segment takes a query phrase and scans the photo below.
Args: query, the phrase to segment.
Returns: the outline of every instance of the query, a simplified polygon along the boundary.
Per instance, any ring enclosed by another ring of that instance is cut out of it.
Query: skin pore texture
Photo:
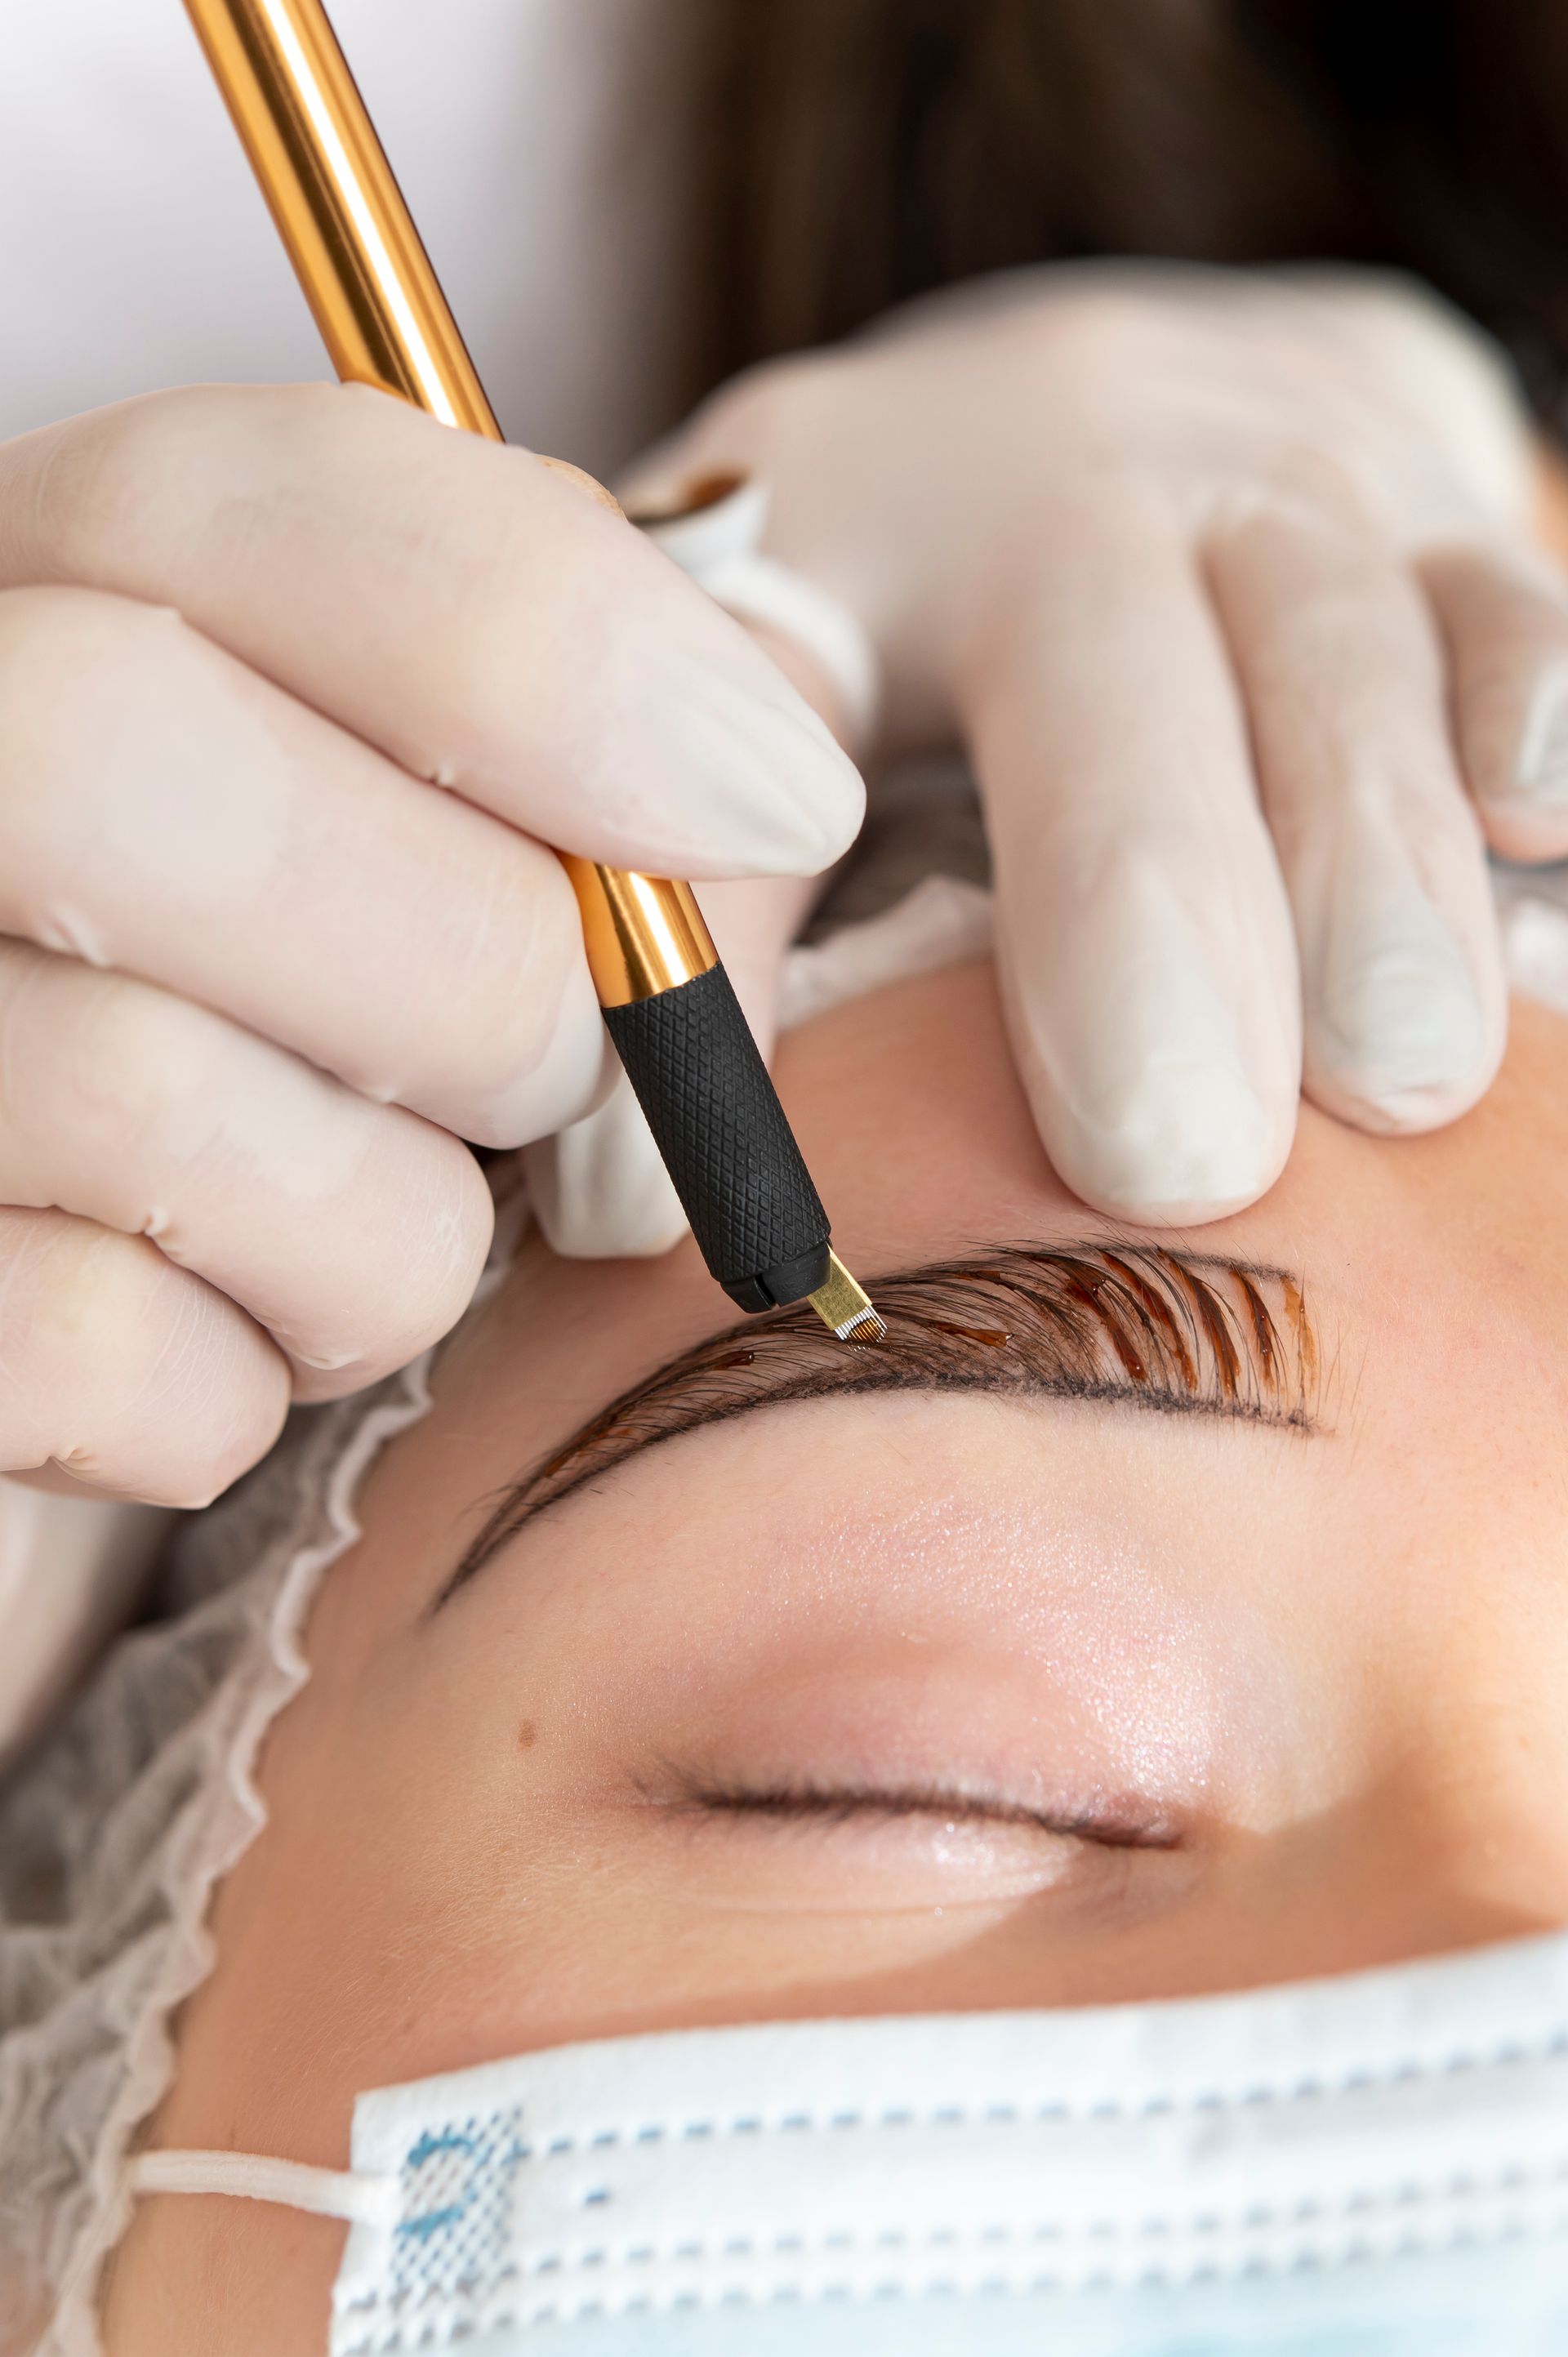
[[[1519,1933],[1568,1918],[1563,1585],[1568,1023],[1520,1004],[1498,1086],[1456,1127],[1409,1141],[1368,1138],[1306,1109],[1286,1175],[1262,1203],[1192,1238],[1112,1233],[1049,1173],[1011,1068],[987,967],[903,983],[791,1034],[779,1058],[780,1089],[849,1260],[865,1275],[974,1262],[995,1273],[889,1284],[891,1364],[940,1380],[740,1406],[747,1386],[793,1382],[806,1347],[749,1328],[703,1358],[714,1421],[682,1431],[682,1384],[633,1404],[568,1458],[561,1454],[627,1387],[729,1325],[691,1245],[657,1263],[567,1264],[530,1241],[508,1283],[446,1351],[433,1414],[392,1447],[366,1488],[363,1540],[328,1577],[308,1631],[311,1681],[274,1727],[259,1773],[269,1822],[217,1896],[215,1969],[179,2024],[179,2072],[150,2138],[345,2166],[355,2092],[540,2046],[652,2028],[776,2017],[1111,2002],[1323,1974]],[[297,2357],[322,2345],[342,2228],[259,2204],[168,2196],[145,2201],[111,2272],[111,2357]],[[1111,1286],[1140,1381],[1092,1305]],[[630,1416],[660,1426],[613,1466]],[[1077,1315],[1079,1357],[1047,1339]],[[488,1557],[451,1581],[489,1524]],[[494,1516],[538,1506],[509,1538]]]

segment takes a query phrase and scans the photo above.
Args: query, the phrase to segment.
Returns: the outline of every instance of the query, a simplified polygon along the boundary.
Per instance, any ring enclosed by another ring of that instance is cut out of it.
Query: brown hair
[[[1568,371],[1568,15],[1558,0],[706,0],[713,16],[711,339],[704,371],[711,380],[755,359],[841,336],[895,302],[977,273],[1039,260],[1125,253],[1236,263],[1319,257],[1383,264],[1418,272],[1504,337],[1548,410],[1562,404]]]

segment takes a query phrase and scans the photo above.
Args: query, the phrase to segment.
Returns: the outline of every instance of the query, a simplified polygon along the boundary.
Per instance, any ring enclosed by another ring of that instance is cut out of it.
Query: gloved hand
[[[849,607],[880,651],[886,692],[874,755],[959,740],[975,761],[995,864],[1004,993],[1018,1065],[1056,1168],[1093,1206],[1158,1224],[1212,1220],[1264,1192],[1289,1153],[1302,1079],[1323,1107],[1369,1130],[1413,1132],[1452,1120],[1485,1091],[1500,1058],[1507,1008],[1482,845],[1523,860],[1568,855],[1568,598],[1532,534],[1530,440],[1504,366],[1479,331],[1404,282],[1338,273],[1257,274],[1118,264],[1021,273],[916,307],[846,348],[762,367],[721,392],[622,489],[628,504],[677,507],[686,482],[737,468],[771,486],[768,551]]]
[[[570,888],[546,842],[622,865],[699,877],[802,874],[836,857],[860,822],[860,780],[820,722],[742,630],[624,522],[529,455],[460,436],[374,393],[325,388],[161,394],[0,448],[0,1471],[52,1467],[105,1491],[187,1505],[209,1499],[268,1448],[289,1399],[346,1393],[404,1361],[451,1325],[468,1299],[490,1232],[489,1192],[462,1140],[514,1146],[585,1111],[607,1056]]]

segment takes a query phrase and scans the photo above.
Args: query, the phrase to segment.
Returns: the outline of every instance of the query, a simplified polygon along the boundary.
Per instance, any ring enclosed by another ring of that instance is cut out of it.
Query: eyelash
[[[1090,1815],[1058,1816],[1018,1804],[929,1788],[862,1789],[801,1783],[755,1787],[718,1782],[700,1785],[686,1781],[676,1807],[709,1817],[748,1815],[792,1824],[819,1823],[838,1826],[869,1819],[886,1822],[926,1817],[944,1823],[1027,1826],[1058,1839],[1074,1840],[1105,1849],[1173,1850],[1183,1846],[1179,1831],[1158,1823],[1142,1824]]]

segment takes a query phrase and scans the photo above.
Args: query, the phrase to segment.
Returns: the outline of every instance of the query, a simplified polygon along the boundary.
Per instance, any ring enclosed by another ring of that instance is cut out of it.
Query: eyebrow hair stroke
[[[1300,1282],[1283,1269],[1144,1244],[1097,1242],[1058,1246],[1017,1243],[875,1279],[875,1297],[887,1328],[883,1340],[858,1348],[837,1341],[800,1305],[733,1326],[699,1342],[619,1395],[505,1492],[429,1608],[436,1611],[532,1518],[649,1448],[694,1430],[793,1400],[880,1391],[960,1391],[1114,1402],[1163,1413],[1196,1413],[1307,1431],[1315,1429],[1319,1354]]]

